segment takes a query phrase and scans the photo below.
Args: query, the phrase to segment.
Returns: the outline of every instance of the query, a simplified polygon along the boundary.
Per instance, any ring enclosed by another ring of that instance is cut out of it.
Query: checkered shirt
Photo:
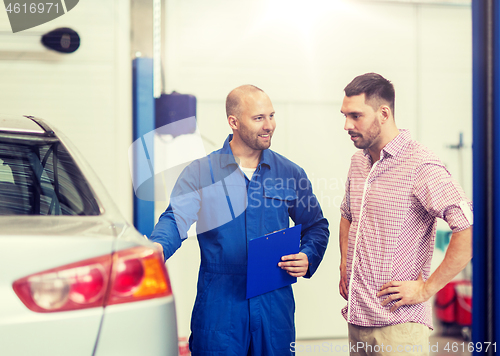
[[[372,167],[372,160],[367,150],[361,150],[353,155],[346,185],[346,193],[341,206],[341,215],[351,222],[348,240],[347,265],[347,278],[349,282],[348,304],[341,312],[349,323],[363,326],[378,327],[408,322],[417,322],[432,328],[432,315],[430,302],[413,305],[404,305],[391,314],[390,309],[396,301],[382,307],[381,302],[388,296],[376,297],[383,284],[393,280],[416,280],[421,272],[424,280],[429,279],[431,262],[435,240],[437,218],[444,219],[455,233],[471,226],[472,202],[467,199],[464,192],[435,154],[411,138],[408,130],[400,130],[400,134],[384,147],[377,162]]]

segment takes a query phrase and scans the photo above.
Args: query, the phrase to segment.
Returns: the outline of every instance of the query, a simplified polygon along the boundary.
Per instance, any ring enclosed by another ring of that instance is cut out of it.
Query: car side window
[[[52,142],[23,140],[19,142],[0,142],[0,215],[98,215],[100,210],[93,194],[81,172],[63,145],[57,139]]]
[[[0,160],[0,182],[5,182],[14,183],[14,181],[12,171],[10,167],[1,159]]]

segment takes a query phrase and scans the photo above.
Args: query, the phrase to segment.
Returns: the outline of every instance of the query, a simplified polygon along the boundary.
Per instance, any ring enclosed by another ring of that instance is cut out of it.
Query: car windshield
[[[55,138],[26,137],[22,138],[2,137],[0,141],[0,215],[98,215],[100,210],[93,194],[81,172],[64,146]]]

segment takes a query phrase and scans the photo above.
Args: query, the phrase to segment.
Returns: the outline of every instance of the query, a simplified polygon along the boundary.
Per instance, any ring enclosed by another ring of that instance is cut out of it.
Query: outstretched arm
[[[200,208],[200,196],[198,188],[201,175],[199,165],[199,161],[195,161],[184,169],[175,185],[170,198],[170,203],[166,210],[161,215],[158,222],[149,238],[163,254],[165,260],[172,256],[175,251],[181,246],[183,240],[187,238],[187,233],[190,227],[197,219],[197,214]]]

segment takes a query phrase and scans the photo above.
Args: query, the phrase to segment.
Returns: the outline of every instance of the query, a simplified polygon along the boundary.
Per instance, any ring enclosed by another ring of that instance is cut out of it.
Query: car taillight
[[[113,264],[112,281],[107,305],[129,302],[153,298],[161,296],[167,296],[172,294],[169,280],[162,254],[155,250],[148,248],[139,247],[126,250],[120,251],[115,254],[115,259]]]
[[[14,291],[25,305],[31,310],[37,312],[56,312],[81,309],[136,301],[172,295],[168,275],[161,254],[156,250],[145,247],[135,247],[129,249],[116,252],[112,255],[102,256],[59,267],[25,277],[15,281],[13,285]]]

